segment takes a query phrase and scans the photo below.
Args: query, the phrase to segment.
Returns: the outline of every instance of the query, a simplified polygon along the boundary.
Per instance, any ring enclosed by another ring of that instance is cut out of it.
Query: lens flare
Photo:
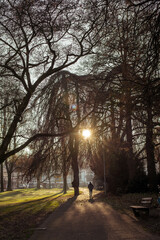
[[[72,111],[76,111],[77,109],[77,105],[76,104],[72,104],[71,107]]]

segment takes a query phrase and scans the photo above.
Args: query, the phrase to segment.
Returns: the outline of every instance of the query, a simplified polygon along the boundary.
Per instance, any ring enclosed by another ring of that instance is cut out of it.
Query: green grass
[[[32,233],[34,228],[36,228],[48,215],[48,214],[52,212],[64,202],[69,198],[73,196],[73,191],[69,190],[66,195],[62,193],[62,189],[39,189],[41,190],[33,189],[20,189],[8,192],[0,193],[0,239],[7,240],[13,240],[11,239],[17,240],[19,239],[24,240],[28,239]]]
[[[34,189],[19,189],[17,190],[0,193],[0,206],[11,204],[13,204],[22,202],[26,201],[24,202],[40,199],[46,197],[52,196],[54,194],[60,193],[63,191],[60,189],[56,189],[52,190],[48,189],[36,189],[32,188]]]

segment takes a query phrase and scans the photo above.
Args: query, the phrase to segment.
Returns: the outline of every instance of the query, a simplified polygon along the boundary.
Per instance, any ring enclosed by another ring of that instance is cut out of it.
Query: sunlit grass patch
[[[0,216],[11,213],[12,212],[19,211],[23,211],[35,213],[43,209],[48,201],[53,201],[54,199],[59,197],[63,195],[62,190],[60,189],[54,189],[50,190],[46,189],[38,189],[40,190],[34,189],[22,189],[20,190],[16,190],[9,192],[5,192],[0,194]]]
[[[31,201],[36,200],[47,197],[51,196],[58,193],[62,193],[62,189],[20,189],[16,190],[7,192],[0,193],[0,206],[11,204],[15,204],[17,203]]]
[[[15,240],[17,239],[26,240],[31,233],[33,228],[37,227],[43,219],[45,219],[48,214],[52,212],[64,202],[69,198],[73,196],[73,190],[68,190],[67,194],[63,194],[62,189],[39,189],[41,190],[33,189],[20,189],[9,192],[0,193],[0,239],[7,240],[13,239]]]

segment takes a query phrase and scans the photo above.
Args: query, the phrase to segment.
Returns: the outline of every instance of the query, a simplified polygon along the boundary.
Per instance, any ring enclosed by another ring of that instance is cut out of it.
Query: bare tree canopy
[[[148,181],[151,190],[155,190],[157,186],[157,169],[159,154],[160,78],[159,64],[160,34],[160,1],[130,0],[113,1],[109,0],[40,0],[19,0],[15,1],[3,0],[0,4],[0,75],[1,79],[0,88],[1,97],[0,102],[1,133],[0,138],[0,163],[23,149],[34,141],[30,148],[36,161],[31,164],[39,173],[44,170],[49,174],[50,165],[55,163],[63,168],[64,180],[71,164],[74,174],[74,181],[75,193],[78,195],[80,154],[86,153],[80,139],[73,134],[79,127],[90,125],[94,130],[94,141],[88,149],[93,170],[103,178],[103,158],[102,154],[103,150],[107,156],[106,161],[106,176],[111,179],[110,188],[119,186],[117,175],[121,176],[121,172],[126,172],[122,182],[122,187],[126,189],[130,187],[141,169],[144,174],[148,173]],[[16,142],[16,148],[14,144],[14,138]]]
[[[41,87],[51,75],[67,67],[72,65],[78,61],[80,57],[85,56],[92,53],[92,49],[96,45],[103,22],[102,19],[105,19],[104,5],[96,9],[95,12],[91,5],[86,5],[85,1],[66,0],[52,1],[53,0],[42,1],[22,0],[16,1],[5,0],[0,2],[0,31],[1,35],[0,40],[0,75],[3,82],[11,83],[21,91],[21,96],[11,94],[13,93],[8,91],[7,83],[5,89],[12,96],[9,104],[13,103],[15,110],[12,115],[11,121],[7,128],[5,136],[1,139],[0,154],[0,162],[3,162],[6,158],[14,153],[14,151],[8,152],[8,147],[12,140],[14,133],[19,126],[24,114],[27,110],[34,97],[37,89]],[[26,146],[26,145],[36,137],[33,137],[20,147],[19,150]],[[0,107],[1,110],[8,105],[3,104]]]

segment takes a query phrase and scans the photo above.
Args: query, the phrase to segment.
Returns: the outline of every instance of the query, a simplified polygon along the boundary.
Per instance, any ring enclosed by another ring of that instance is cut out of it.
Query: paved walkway
[[[35,232],[29,240],[160,240],[160,237],[151,235],[143,230],[137,223],[136,225],[136,220],[131,218],[124,214],[119,214],[108,205],[104,203],[94,196],[95,201],[89,202],[88,199],[88,191],[81,195],[76,198],[71,198],[54,212],[49,217]]]

